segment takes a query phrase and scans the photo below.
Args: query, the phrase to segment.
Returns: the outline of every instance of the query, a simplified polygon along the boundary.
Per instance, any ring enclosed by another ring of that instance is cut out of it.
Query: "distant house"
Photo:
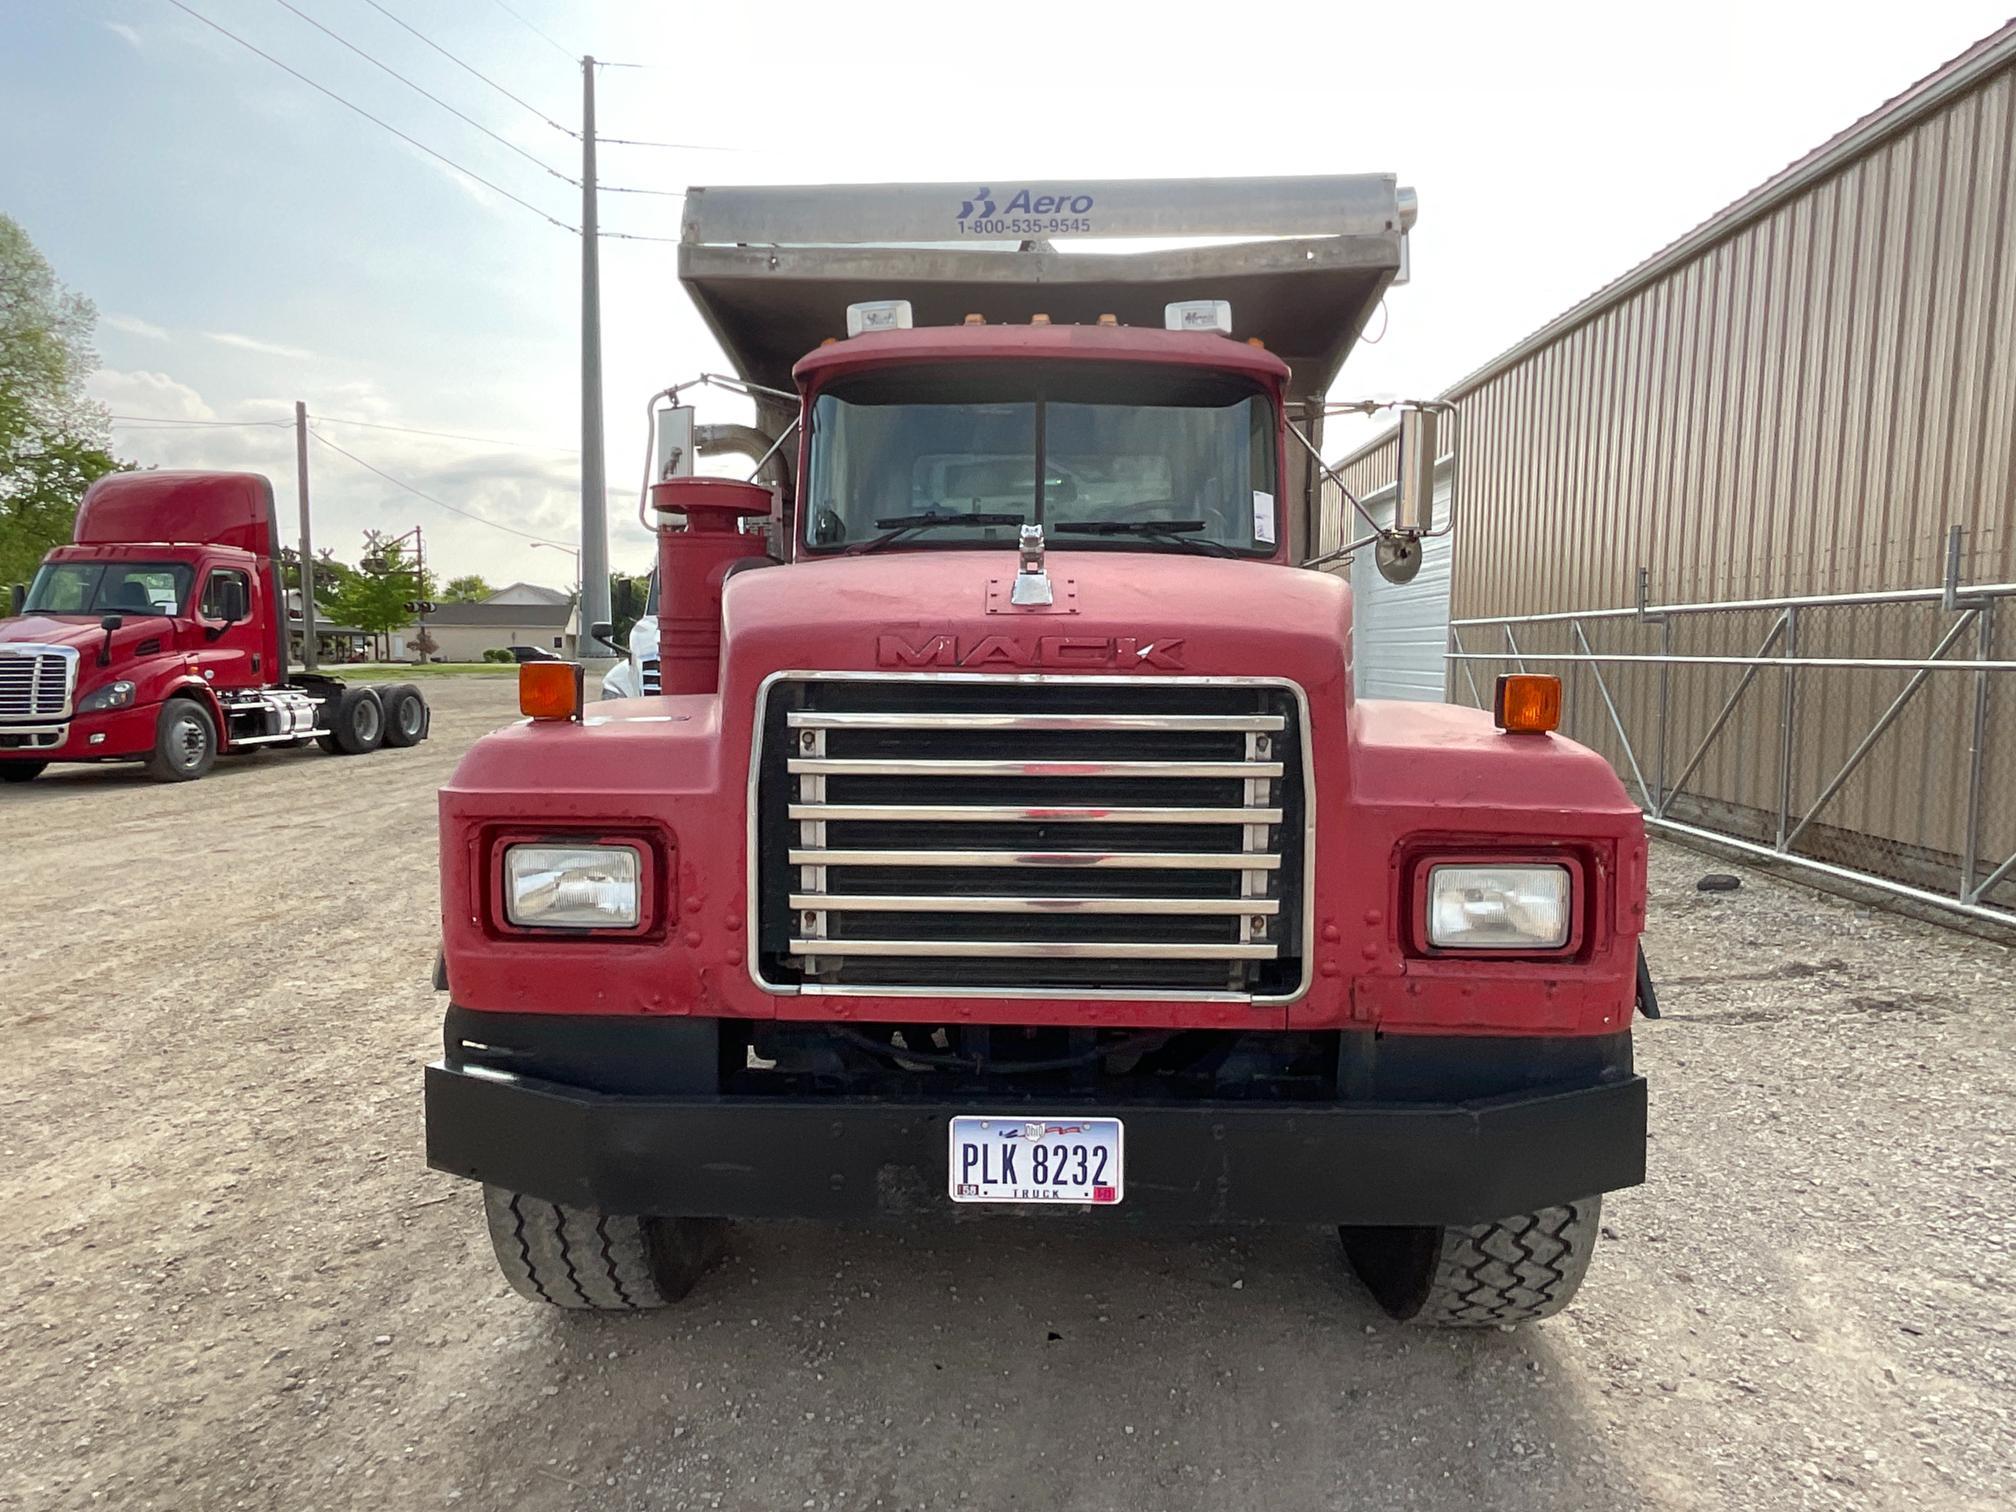
[[[426,617],[426,629],[435,643],[434,658],[454,662],[479,661],[487,650],[534,645],[571,660],[578,644],[578,622],[574,605],[564,593],[553,602],[498,601],[495,597],[482,603],[439,603]],[[420,626],[408,625],[399,635],[407,655]]]
[[[488,605],[506,604],[515,605],[553,605],[570,603],[572,596],[567,592],[524,582],[515,582],[489,594],[482,602]]]
[[[366,660],[369,654],[371,637],[361,629],[337,624],[329,609],[318,601],[316,605],[318,661],[338,663]],[[290,588],[287,592],[290,635],[289,640],[289,657],[295,663],[303,662],[305,637],[300,589]]]

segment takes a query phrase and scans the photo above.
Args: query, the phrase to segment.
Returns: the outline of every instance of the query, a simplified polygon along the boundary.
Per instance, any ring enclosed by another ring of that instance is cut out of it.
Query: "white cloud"
[[[127,43],[136,50],[140,50],[144,47],[141,35],[137,29],[127,24],[105,20],[100,23],[103,28]]]
[[[209,340],[218,344],[249,351],[291,359],[302,360],[312,358],[315,354],[305,349],[272,342],[234,332],[206,332],[201,333]]]
[[[168,340],[169,334],[166,328],[138,317],[114,312],[101,315],[101,321],[107,327],[121,332],[154,340]]]
[[[574,459],[327,421],[314,422],[318,435],[392,477],[467,513],[461,514],[416,496],[324,444],[310,443],[315,542],[347,561],[357,559],[367,528],[398,534],[417,524],[424,528],[429,566],[444,578],[476,572],[497,583],[521,580],[568,588],[572,582],[572,557],[540,548],[496,525],[563,542],[578,534],[578,478]],[[222,393],[215,407],[195,388],[161,371],[101,369],[91,376],[86,390],[115,415],[148,418],[168,424],[113,423],[114,453],[147,468],[246,470],[272,479],[290,535],[294,529],[295,461],[291,403]],[[402,410],[367,380],[319,387],[309,398],[311,422],[319,412],[429,430],[460,428],[436,415]],[[636,571],[649,562],[648,546],[618,539],[617,566]],[[611,498],[611,523],[621,519],[626,502]]]
[[[101,367],[85,384],[90,397],[106,405],[112,413],[180,421],[216,419],[216,414],[196,390],[160,372],[143,370],[125,371]]]

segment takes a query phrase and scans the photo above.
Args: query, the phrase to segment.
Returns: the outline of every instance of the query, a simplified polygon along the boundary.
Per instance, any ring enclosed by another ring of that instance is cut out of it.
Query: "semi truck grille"
[[[13,651],[0,647],[0,719],[60,719],[69,716],[76,663],[75,656],[59,650]]]
[[[641,692],[647,696],[657,696],[661,690],[661,678],[660,661],[658,657],[641,658],[640,665],[640,682]]]
[[[763,703],[756,789],[759,964],[765,982],[804,990],[1085,993],[1289,997],[1302,986],[1306,752],[1298,696],[1289,684],[1175,679],[804,676],[773,682]]]

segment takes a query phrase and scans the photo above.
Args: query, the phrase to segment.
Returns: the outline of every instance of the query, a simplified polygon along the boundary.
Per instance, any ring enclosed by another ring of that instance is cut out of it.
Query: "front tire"
[[[498,1265],[512,1288],[524,1298],[571,1310],[634,1311],[664,1307],[685,1297],[720,1252],[725,1226],[720,1220],[615,1215],[548,1202],[492,1186],[484,1187],[486,1221]]]
[[[0,761],[0,782],[11,783],[25,783],[34,779],[47,767],[48,763],[39,761]]]
[[[171,698],[164,703],[157,724],[157,732],[153,755],[145,762],[148,775],[157,781],[180,782],[196,780],[209,772],[218,755],[218,740],[215,722],[205,706],[191,698]]]
[[[1339,1228],[1347,1259],[1383,1309],[1395,1319],[1425,1326],[1456,1327],[1510,1326],[1550,1316],[1567,1306],[1584,1279],[1600,1228],[1600,1196],[1477,1225],[1440,1227]]]

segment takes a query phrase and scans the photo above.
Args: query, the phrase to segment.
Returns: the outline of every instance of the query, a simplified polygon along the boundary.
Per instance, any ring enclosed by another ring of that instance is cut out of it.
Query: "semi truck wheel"
[[[384,745],[405,748],[416,745],[426,738],[428,731],[428,711],[421,691],[412,684],[398,684],[384,690],[380,694],[385,716]]]
[[[1382,1308],[1394,1318],[1427,1326],[1482,1327],[1511,1325],[1550,1316],[1566,1306],[1582,1283],[1600,1227],[1600,1198],[1594,1197],[1484,1224],[1446,1227],[1339,1228],[1346,1256]]]
[[[324,750],[337,754],[364,754],[377,749],[385,737],[385,710],[375,690],[355,686],[344,690],[323,708],[329,726],[328,733],[317,738]]]
[[[214,764],[218,751],[217,729],[209,711],[199,702],[186,698],[171,698],[164,703],[158,721],[154,753],[146,762],[146,772],[155,780],[177,782],[194,780],[206,774]]]
[[[0,782],[13,783],[24,783],[33,779],[46,769],[48,763],[36,761],[23,762],[15,761],[0,763]]]
[[[719,1254],[725,1226],[720,1220],[616,1215],[552,1203],[488,1185],[484,1190],[487,1225],[498,1264],[511,1287],[525,1298],[569,1309],[627,1311],[661,1307],[682,1299]]]

